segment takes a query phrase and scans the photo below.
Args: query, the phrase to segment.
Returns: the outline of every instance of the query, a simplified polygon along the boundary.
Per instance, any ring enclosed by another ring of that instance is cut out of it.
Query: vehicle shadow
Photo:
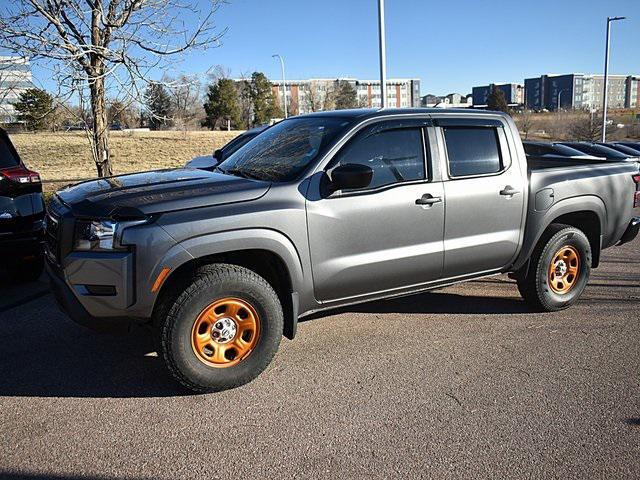
[[[51,295],[47,295],[0,314],[0,340],[3,344],[4,353],[0,362],[0,396],[104,398],[161,397],[192,395],[171,379],[156,352],[156,344],[148,328],[136,325],[128,335],[117,336],[98,334],[76,325],[58,311]],[[305,318],[304,321],[345,312],[378,313],[429,313],[490,314],[523,313],[529,311],[523,301],[513,298],[489,297],[448,293],[425,293],[389,300],[372,302],[330,311]]]
[[[412,314],[436,314],[440,313],[447,314],[503,314],[528,313],[532,311],[523,300],[516,298],[497,297],[473,295],[462,295],[453,293],[437,292],[427,292],[421,294],[363,303],[316,313],[303,318],[301,322],[343,313],[389,313]]]
[[[191,395],[172,380],[157,354],[152,335],[145,327],[134,327],[128,335],[109,335],[92,332],[74,324],[58,312],[50,294],[38,300],[0,315],[0,340],[3,344],[3,354],[0,360],[0,396],[104,398],[161,397]],[[38,311],[25,314],[26,309],[34,310],[34,304],[45,304]]]

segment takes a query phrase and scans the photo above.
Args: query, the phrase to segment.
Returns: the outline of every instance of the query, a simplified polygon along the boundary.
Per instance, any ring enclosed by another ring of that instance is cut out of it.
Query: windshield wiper
[[[225,170],[220,169],[223,173],[231,175],[239,176],[245,178],[262,181],[263,179],[259,176],[250,171],[239,168],[230,168]]]

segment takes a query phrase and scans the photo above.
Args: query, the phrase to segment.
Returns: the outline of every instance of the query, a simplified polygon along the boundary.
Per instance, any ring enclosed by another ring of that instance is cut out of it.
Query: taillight
[[[28,168],[21,166],[5,169],[0,172],[0,176],[1,175],[12,181],[23,184],[28,183],[40,183],[41,181],[40,177],[38,173],[27,169]]]
[[[638,175],[634,175],[632,178],[636,185],[636,191],[634,195],[634,205],[633,203],[634,208],[639,207],[640,207],[640,174]]]

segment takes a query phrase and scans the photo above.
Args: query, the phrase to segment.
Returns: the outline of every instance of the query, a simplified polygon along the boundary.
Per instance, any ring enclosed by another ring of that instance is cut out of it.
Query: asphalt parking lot
[[[176,387],[168,377],[143,328],[126,337],[100,336],[75,325],[57,310],[44,281],[17,287],[4,278],[0,288],[0,478],[164,478],[372,478],[640,478],[640,240],[629,245],[608,250],[580,303],[570,310],[552,314],[531,314],[520,299],[514,284],[504,277],[494,277],[413,297],[366,304],[301,323],[295,342],[284,340],[272,366],[253,383],[232,391],[207,395],[190,395]]]

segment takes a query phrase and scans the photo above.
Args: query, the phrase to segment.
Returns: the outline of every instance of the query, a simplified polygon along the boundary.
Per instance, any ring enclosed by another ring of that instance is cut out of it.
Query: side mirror
[[[331,173],[331,191],[334,191],[348,189],[360,189],[369,186],[373,177],[373,170],[368,166],[360,164],[344,164],[335,168]]]
[[[209,156],[200,156],[202,157],[197,157],[187,162],[185,166],[187,168],[191,168],[204,170],[211,171],[215,168],[218,163],[217,159],[213,157]]]
[[[213,157],[216,162],[217,163],[221,163],[224,159],[224,154],[222,150],[220,149],[216,149],[213,154]]]

